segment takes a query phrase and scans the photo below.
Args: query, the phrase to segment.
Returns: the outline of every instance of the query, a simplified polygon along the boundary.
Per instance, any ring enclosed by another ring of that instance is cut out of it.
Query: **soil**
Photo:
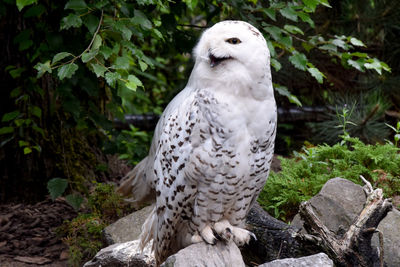
[[[4,204],[0,205],[0,267],[30,267],[35,266],[62,267],[67,266],[68,252],[68,248],[60,239],[56,234],[55,229],[59,226],[66,220],[70,220],[77,216],[77,214],[70,205],[69,205],[62,199],[58,199],[54,201],[47,199],[43,201],[35,204]]]

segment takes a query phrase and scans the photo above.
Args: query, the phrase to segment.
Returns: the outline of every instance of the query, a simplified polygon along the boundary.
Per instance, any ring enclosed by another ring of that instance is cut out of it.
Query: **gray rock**
[[[297,258],[291,258],[281,259],[259,265],[259,267],[302,267],[300,266],[308,267],[312,266],[313,267],[333,267],[333,261],[324,253],[321,253],[317,254],[305,257]]]
[[[384,243],[384,260],[387,266],[400,266],[400,211],[394,209],[389,212],[385,218],[379,223],[378,229],[383,233],[384,239],[383,237]],[[379,246],[378,234],[374,234],[372,240],[372,244],[377,247]]]
[[[105,228],[103,233],[107,243],[109,245],[117,243],[122,243],[138,239],[141,232],[141,228],[144,222],[152,210],[154,206],[147,206],[142,209],[135,212],[127,216],[122,218],[110,225]]]
[[[167,258],[167,260],[160,266],[165,267],[212,267],[227,266],[238,267],[245,266],[239,249],[234,242],[230,242],[226,245],[224,242],[218,241],[216,245],[208,245],[203,242],[191,245],[181,250],[177,253]]]
[[[153,266],[150,264],[154,263],[154,256],[151,251],[152,242],[149,243],[144,249],[142,254],[139,248],[139,240],[129,241],[131,242],[120,243],[114,244],[105,248],[101,249],[92,260],[84,264],[84,267],[110,267],[129,266],[146,267]]]
[[[320,217],[321,221],[333,232],[340,236],[344,234],[348,230],[350,226],[358,216],[362,210],[366,200],[366,196],[362,187],[348,180],[341,178],[333,178],[328,181],[317,195],[310,199],[310,202],[314,209]],[[303,223],[299,216],[297,214],[291,224],[292,226],[301,228]]]

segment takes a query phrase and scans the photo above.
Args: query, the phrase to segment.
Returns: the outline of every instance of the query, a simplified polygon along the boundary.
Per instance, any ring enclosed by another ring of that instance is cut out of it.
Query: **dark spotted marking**
[[[186,185],[180,185],[178,186],[177,187],[177,191],[180,192],[184,192],[185,186]]]

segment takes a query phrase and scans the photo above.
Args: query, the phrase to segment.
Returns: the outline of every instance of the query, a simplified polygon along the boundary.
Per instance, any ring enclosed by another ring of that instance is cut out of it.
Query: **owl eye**
[[[237,38],[230,38],[225,41],[231,44],[235,44],[233,45],[241,43],[241,40]]]

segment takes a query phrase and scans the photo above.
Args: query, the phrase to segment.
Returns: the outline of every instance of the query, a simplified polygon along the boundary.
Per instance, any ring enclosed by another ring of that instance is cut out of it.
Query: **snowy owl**
[[[276,130],[277,116],[270,69],[270,54],[265,40],[260,32],[250,24],[240,21],[224,21],[214,25],[203,33],[194,51],[195,64],[187,85],[170,103],[163,113],[156,127],[149,155],[138,164],[127,176],[118,191],[125,195],[132,193],[134,202],[138,205],[144,202],[155,201],[155,207],[143,226],[141,237],[142,246],[152,239],[157,264],[162,263],[168,256],[193,243],[200,242],[215,244],[217,237],[228,242],[233,241],[239,246],[249,242],[252,233],[244,229],[246,216],[251,206],[255,201],[268,176],[273,153]]]

